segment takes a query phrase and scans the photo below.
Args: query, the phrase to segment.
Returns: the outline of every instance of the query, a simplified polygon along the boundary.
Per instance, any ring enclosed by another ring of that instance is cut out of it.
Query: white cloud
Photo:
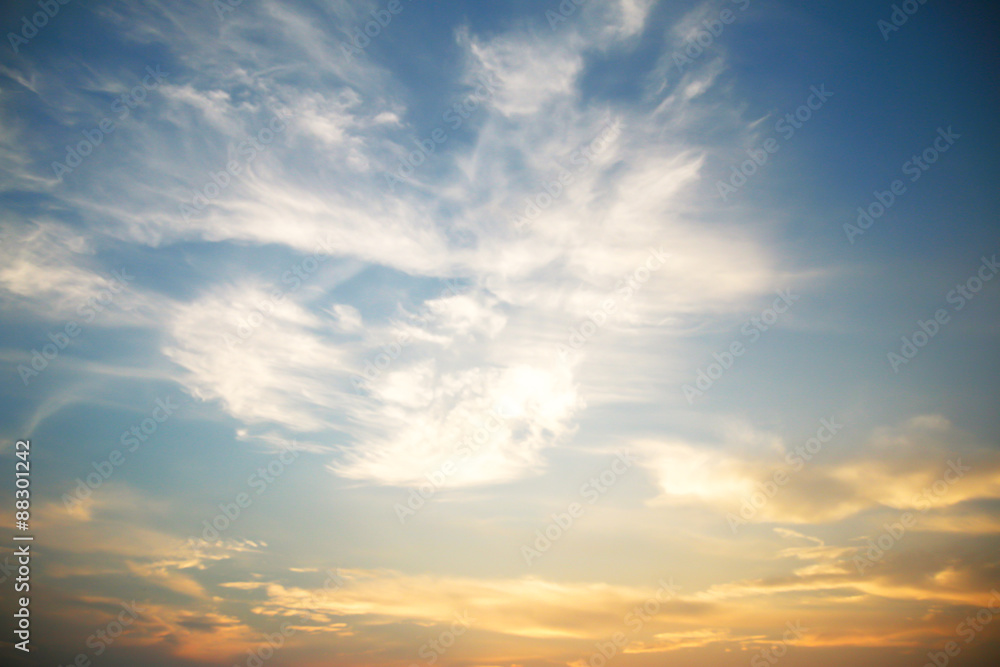
[[[181,378],[197,397],[207,400],[219,400],[228,413],[250,424],[275,423],[295,431],[314,431],[334,427],[341,419],[343,389],[337,389],[349,366],[344,353],[321,339],[317,333],[322,327],[322,320],[298,304],[288,294],[276,302],[271,291],[247,286],[230,288],[177,307],[168,325],[172,341],[163,352],[186,371]]]
[[[778,266],[764,223],[749,215],[728,223],[704,193],[704,168],[715,147],[699,129],[706,124],[727,140],[750,132],[724,94],[705,102],[703,92],[718,84],[714,70],[661,100],[619,101],[579,93],[587,59],[630,48],[646,24],[652,2],[623,0],[608,7],[588,8],[569,24],[539,40],[516,28],[487,37],[459,30],[456,42],[465,67],[452,83],[458,97],[482,73],[499,80],[495,94],[462,129],[469,141],[453,139],[394,194],[386,190],[383,174],[413,149],[414,123],[391,75],[365,55],[347,58],[327,24],[351,25],[365,14],[347,2],[310,10],[272,3],[243,7],[212,29],[184,20],[188,32],[176,33],[179,9],[125,3],[103,12],[140,42],[168,44],[181,63],[200,66],[172,73],[159,96],[119,130],[120,147],[80,167],[79,177],[48,193],[78,210],[91,234],[155,247],[187,242],[284,247],[388,268],[395,275],[461,279],[472,287],[467,294],[428,299],[409,286],[394,294],[398,325],[414,341],[362,397],[351,390],[351,378],[379,348],[399,335],[376,316],[367,317],[365,291],[334,299],[293,295],[275,306],[245,342],[225,343],[267,294],[255,283],[208,275],[197,296],[164,305],[157,324],[165,329],[164,354],[179,366],[184,386],[254,428],[309,432],[321,447],[349,436],[344,456],[331,466],[346,477],[412,484],[432,461],[444,460],[500,403],[519,414],[466,468],[458,485],[509,480],[544,467],[544,448],[569,440],[585,400],[616,400],[633,391],[626,368],[645,373],[683,353],[677,331],[691,321],[710,321],[743,311],[787,276]],[[279,111],[288,113],[288,128],[205,208],[186,220],[177,209],[234,155],[234,147]],[[580,359],[565,360],[555,352],[570,330],[611,295],[622,307]],[[653,249],[670,256],[628,300],[620,292]],[[521,231],[510,224],[542,192],[551,202]],[[253,25],[264,16],[271,22],[273,45],[253,43]],[[554,196],[547,191],[565,169],[573,175]],[[66,97],[66,106],[83,105],[83,96]]]

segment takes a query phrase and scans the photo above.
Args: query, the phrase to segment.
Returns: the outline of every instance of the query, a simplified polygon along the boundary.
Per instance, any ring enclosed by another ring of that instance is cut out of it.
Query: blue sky
[[[0,51],[0,353],[5,374],[0,458],[14,466],[17,440],[32,440],[33,654],[2,646],[24,664],[67,664],[80,654],[106,665],[244,665],[269,634],[292,628],[267,664],[539,666],[599,667],[594,648],[621,630],[628,636],[612,658],[624,665],[738,665],[786,645],[785,665],[914,665],[955,638],[965,665],[987,664],[999,645],[991,625],[965,643],[956,624],[987,605],[996,586],[1000,469],[997,238],[996,8],[926,1],[892,32],[893,3],[610,0],[574,2],[243,2],[222,12],[213,3],[132,1],[65,4],[18,39],[38,3],[8,2]],[[143,610],[100,656],[87,640],[133,599]],[[633,631],[626,613],[659,590],[662,580],[681,586]],[[918,520],[876,558],[866,546],[909,511]],[[862,233],[845,228],[894,187],[893,203]],[[786,624],[801,621],[809,629],[783,645]],[[451,631],[455,644],[439,652],[429,643]],[[915,173],[911,160],[926,153],[935,161]],[[462,613],[477,619],[458,633]]]

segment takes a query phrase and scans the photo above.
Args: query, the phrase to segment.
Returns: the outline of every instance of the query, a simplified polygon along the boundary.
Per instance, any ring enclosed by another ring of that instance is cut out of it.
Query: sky
[[[1000,420],[997,413],[1000,328],[998,13],[993,3],[742,0],[287,0],[14,0],[0,9],[0,394],[2,662],[9,665],[291,667],[641,667],[994,665],[1000,648]]]

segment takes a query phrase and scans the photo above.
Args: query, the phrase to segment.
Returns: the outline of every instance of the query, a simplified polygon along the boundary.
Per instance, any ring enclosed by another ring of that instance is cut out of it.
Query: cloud
[[[466,33],[460,33],[460,41],[465,43],[473,60],[469,79],[482,75],[486,81],[498,81],[500,90],[491,104],[506,118],[537,114],[552,104],[574,94],[576,89],[576,80],[583,66],[583,59],[578,47],[560,40],[537,40],[524,35],[512,34],[482,42]]]
[[[395,193],[386,192],[383,176],[411,151],[416,126],[387,72],[368,58],[349,58],[316,26],[332,20],[361,20],[347,5],[333,4],[318,15],[301,8],[245,7],[222,26],[225,41],[201,39],[194,27],[174,48],[182,65],[197,55],[204,68],[177,71],[127,132],[155,159],[140,163],[149,188],[95,201],[89,191],[70,187],[72,205],[113,221],[100,228],[118,238],[159,246],[201,240],[228,246],[251,244],[386,268],[395,277],[461,278],[469,293],[429,299],[411,286],[394,293],[390,316],[368,313],[363,297],[327,299],[316,312],[315,292],[296,294],[273,306],[245,341],[235,334],[270,297],[259,277],[218,279],[161,312],[162,352],[181,369],[178,378],[192,394],[214,402],[255,430],[307,434],[321,449],[337,442],[342,452],[328,467],[347,478],[410,486],[455,454],[501,404],[519,415],[494,434],[454,480],[456,485],[489,484],[534,474],[545,467],[544,449],[568,441],[587,398],[608,401],[631,391],[619,367],[646,367],[650,351],[695,323],[729,317],[789,278],[765,243],[764,224],[742,219],[739,226],[717,222],[718,207],[698,193],[711,150],[698,124],[712,123],[719,134],[742,136],[748,132],[733,105],[675,93],[631,105],[581,97],[581,77],[588,59],[631,47],[647,21],[653,3],[627,1],[581,13],[580,24],[538,40],[517,29],[484,37],[460,28],[455,35],[463,66],[452,86],[460,92],[482,75],[495,82],[495,94],[466,126],[469,140],[453,141]],[[277,112],[287,118],[287,128],[214,198],[187,220],[177,210],[240,153],[236,147]],[[603,340],[572,360],[553,355],[573,328],[611,295],[621,305]],[[352,382],[396,335],[393,325],[416,341],[359,396]],[[508,224],[561,173],[572,170],[572,177],[524,230]],[[274,21],[275,47],[236,52],[248,40],[257,11]],[[165,43],[177,11],[159,8],[136,39]],[[89,176],[115,188],[137,156],[128,156],[123,165],[92,170]],[[634,282],[653,252],[660,266],[639,291]],[[324,59],[319,72],[304,72],[288,54]],[[140,9],[127,3],[111,13],[121,21]],[[155,120],[180,137],[180,143],[153,129]],[[715,74],[700,79],[703,90],[715,84]],[[595,379],[618,378],[600,388]]]
[[[897,427],[876,429],[864,442],[852,447],[819,444],[820,448],[813,453],[783,442],[779,456],[768,456],[759,449],[737,453],[730,447],[714,448],[682,442],[642,441],[634,446],[647,454],[646,464],[658,481],[661,492],[654,503],[700,503],[740,517],[744,504],[752,508],[753,521],[810,523],[838,521],[878,507],[920,511],[953,507],[968,501],[1000,498],[1000,459],[992,450],[959,431],[940,415],[921,415]],[[959,465],[970,468],[956,473]],[[787,477],[775,478],[776,470]]]
[[[94,316],[100,311],[105,324],[119,324],[132,318],[122,313],[135,307],[138,302],[136,295],[127,293],[128,281],[123,282],[110,272],[104,273],[95,257],[95,243],[86,235],[65,225],[49,220],[41,220],[19,227],[5,227],[0,242],[0,293],[9,306],[29,307],[38,316],[53,320],[72,320],[82,322],[87,310]],[[100,296],[99,306],[86,304]],[[104,311],[113,301],[118,307]],[[126,278],[135,276],[126,272]]]
[[[338,420],[336,414],[345,390],[337,388],[337,379],[345,376],[349,366],[343,352],[325,342],[319,332],[324,326],[323,320],[279,290],[247,285],[234,287],[206,295],[198,301],[178,306],[169,325],[173,342],[164,349],[165,355],[186,370],[181,379],[202,400],[219,400],[227,411],[249,424],[276,423],[298,432],[313,431],[336,427]]]
[[[621,612],[649,597],[651,592],[640,588],[581,583],[559,583],[535,579],[479,580],[445,577],[415,576],[393,571],[345,569],[339,572],[347,582],[339,589],[313,591],[276,584],[268,587],[268,598],[261,606],[261,612],[283,614],[310,610],[322,616],[321,623],[343,617],[354,617],[359,624],[382,624],[387,618],[416,623],[450,622],[457,614],[470,613],[473,628],[514,636],[540,638],[586,638],[622,625]],[[680,618],[685,614],[703,614],[708,607],[679,603],[664,602],[664,617]],[[596,613],[576,613],[586,607],[604,610]]]

